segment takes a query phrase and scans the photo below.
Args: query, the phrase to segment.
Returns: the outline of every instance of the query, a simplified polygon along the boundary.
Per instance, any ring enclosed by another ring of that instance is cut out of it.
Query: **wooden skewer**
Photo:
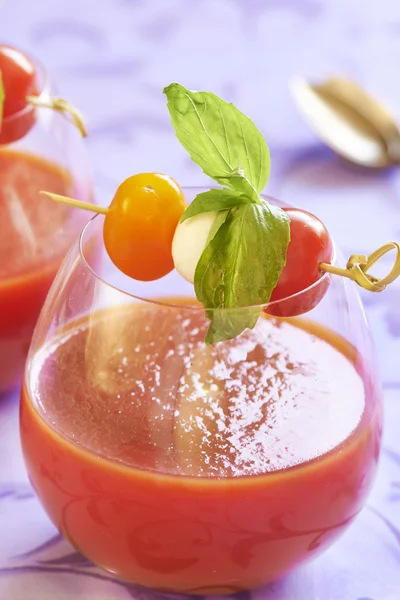
[[[379,292],[384,290],[387,286],[400,276],[400,244],[393,242],[389,242],[368,256],[356,254],[351,255],[347,263],[345,268],[323,262],[319,266],[321,271],[348,278],[354,281],[360,286],[369,291],[374,292]],[[93,212],[107,215],[109,208],[104,207],[81,201],[65,196],[45,191],[40,191],[41,194],[45,195],[55,201]],[[396,250],[396,258],[393,266],[389,273],[385,277],[380,279],[368,273],[369,269],[385,255],[392,250]]]
[[[76,126],[83,137],[87,137],[87,131],[83,116],[80,111],[67,101],[58,97],[53,97],[46,99],[35,96],[27,96],[26,101],[30,104],[37,107],[48,108],[57,111],[63,115],[69,117],[72,122]]]
[[[53,193],[47,191],[41,190],[40,193],[48,197],[57,202],[65,204],[96,213],[106,215],[110,209],[100,206],[94,204],[81,201],[65,196]]]
[[[375,292],[381,292],[391,283],[400,276],[400,244],[394,242],[390,242],[375,250],[370,256],[355,254],[350,256],[345,269],[334,265],[322,263],[320,265],[320,270],[351,279],[368,291]],[[382,278],[378,278],[368,273],[369,269],[385,255],[395,249],[396,255],[394,264],[392,268],[386,276]]]

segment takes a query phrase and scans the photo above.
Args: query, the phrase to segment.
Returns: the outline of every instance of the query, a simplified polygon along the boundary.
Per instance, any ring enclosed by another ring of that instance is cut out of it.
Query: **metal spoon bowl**
[[[322,83],[313,85],[301,78],[294,78],[291,83],[291,91],[297,106],[305,119],[317,135],[337,154],[351,163],[371,169],[386,168],[395,165],[400,165],[400,132],[395,120],[381,103],[372,97],[363,89],[351,80],[344,78],[331,78]]]

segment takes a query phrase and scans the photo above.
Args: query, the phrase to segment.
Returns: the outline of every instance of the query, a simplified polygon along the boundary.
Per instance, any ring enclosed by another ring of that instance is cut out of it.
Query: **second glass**
[[[3,119],[1,133],[10,140],[23,136],[17,142],[0,146],[0,370],[0,394],[16,387],[20,382],[31,338],[38,316],[51,284],[63,258],[84,224],[86,217],[81,211],[53,203],[39,193],[42,189],[92,202],[92,190],[84,146],[78,130],[62,116],[48,108],[39,108],[28,104],[24,110]],[[44,70],[37,64],[41,85],[39,100],[46,101],[53,95],[53,89]]]

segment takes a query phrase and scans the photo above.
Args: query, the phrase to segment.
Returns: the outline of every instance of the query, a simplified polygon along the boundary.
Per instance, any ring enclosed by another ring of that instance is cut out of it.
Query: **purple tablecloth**
[[[90,134],[88,142],[99,199],[107,204],[119,182],[134,172],[157,170],[171,174],[183,184],[205,181],[177,142],[170,125],[161,88],[175,80],[192,89],[208,89],[231,100],[252,117],[265,134],[272,152],[272,174],[267,192],[290,203],[311,209],[323,218],[346,254],[370,251],[390,239],[400,240],[400,172],[365,174],[343,167],[318,143],[298,115],[289,95],[288,79],[297,73],[316,78],[343,72],[356,77],[371,90],[379,93],[400,116],[399,54],[400,50],[400,3],[396,0],[379,0],[370,8],[361,0],[15,0],[0,0],[0,38],[34,52],[48,67],[64,96],[81,108],[88,118]],[[276,585],[244,596],[258,600],[400,600],[400,319],[400,281],[381,295],[363,295],[376,342],[385,391],[385,440],[378,478],[367,506],[351,528],[329,552]],[[83,559],[55,532],[27,482],[19,445],[16,397],[9,397],[0,407],[0,600],[121,600],[131,598],[152,598],[151,593],[118,583]]]

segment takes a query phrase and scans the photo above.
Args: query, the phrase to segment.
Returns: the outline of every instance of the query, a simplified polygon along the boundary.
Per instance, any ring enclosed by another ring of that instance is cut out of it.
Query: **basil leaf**
[[[264,188],[269,176],[270,165],[269,150],[263,137],[251,119],[247,117],[232,104],[209,92],[192,92],[177,83],[172,83],[163,90],[167,97],[171,121],[178,139],[191,156],[192,160],[202,168],[203,172],[219,183],[239,192],[243,192],[258,202],[260,193]]]
[[[0,70],[0,132],[1,130],[2,121],[3,113],[3,108],[5,96],[4,89],[2,81],[2,77],[1,72]]]
[[[212,240],[221,226],[225,221],[229,213],[229,210],[223,210],[225,211],[221,211],[217,212],[217,214],[211,227],[209,233],[206,243],[206,245]]]
[[[225,221],[203,251],[195,272],[195,290],[197,298],[206,308],[236,308],[236,311],[228,310],[224,318],[224,311],[207,311],[211,323],[206,339],[207,343],[231,339],[246,329],[255,327],[260,309],[256,306],[268,302],[285,264],[290,235],[289,219],[284,211],[263,201],[236,207],[230,210]],[[248,307],[241,310],[237,307]]]
[[[232,190],[226,189],[212,189],[208,191],[198,194],[186,209],[181,218],[181,223],[187,219],[202,213],[226,210],[242,204],[247,204],[253,202],[248,196]]]
[[[208,345],[215,343],[232,339],[241,334],[246,329],[253,329],[258,321],[260,309],[256,307],[252,308],[226,308],[219,310],[217,309],[213,311],[209,310],[205,312],[210,320],[210,325],[205,337],[205,343]]]

